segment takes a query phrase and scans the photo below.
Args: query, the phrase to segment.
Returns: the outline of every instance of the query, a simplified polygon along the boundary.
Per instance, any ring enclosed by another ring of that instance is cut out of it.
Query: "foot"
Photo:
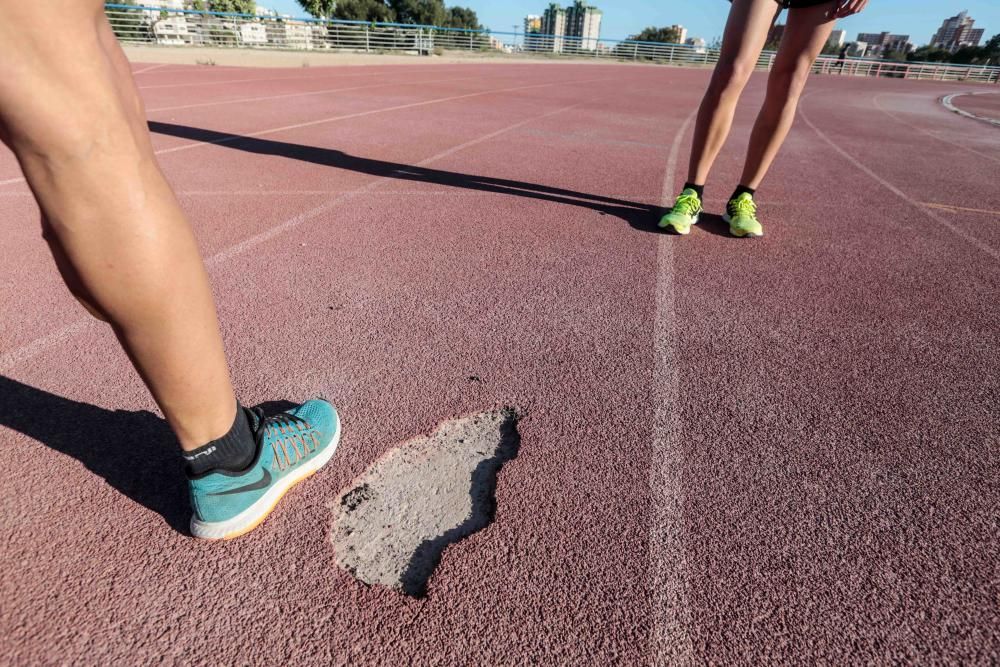
[[[659,227],[670,230],[679,235],[688,235],[692,225],[697,224],[702,207],[700,199],[696,191],[691,189],[684,189],[678,197],[671,211],[663,217],[659,223]]]
[[[733,236],[742,238],[763,237],[763,228],[756,216],[756,205],[751,194],[744,192],[729,201],[723,218],[729,225],[730,232]]]
[[[265,418],[259,408],[249,412],[256,443],[256,456],[248,468],[241,472],[212,471],[188,479],[193,512],[191,531],[195,537],[205,539],[231,539],[248,532],[263,522],[281,498],[296,484],[316,472],[330,460],[340,439],[341,431],[339,417],[334,407],[325,400],[309,401],[276,416]]]

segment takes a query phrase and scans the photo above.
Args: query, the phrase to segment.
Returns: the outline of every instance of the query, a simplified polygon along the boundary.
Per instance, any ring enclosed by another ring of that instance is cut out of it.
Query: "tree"
[[[980,47],[964,46],[956,51],[951,58],[951,62],[957,64],[984,64],[988,61],[987,50]]]
[[[145,41],[149,36],[149,26],[140,10],[129,9],[106,9],[106,13],[109,19],[114,33],[121,41]],[[135,0],[121,0],[118,4],[134,6]]]
[[[673,27],[663,27],[659,28],[653,27],[647,27],[640,33],[629,38],[634,41],[642,41],[674,44],[680,42],[680,31]]]
[[[452,28],[474,30],[482,30],[482,27],[478,20],[478,17],[475,11],[469,8],[455,6],[448,8],[444,26]]]
[[[255,0],[209,0],[208,5],[210,10],[214,12],[233,13],[253,15],[256,13],[256,4]]]
[[[335,3],[332,18],[343,20],[374,22],[393,22],[395,17],[391,8],[382,0],[341,0]],[[304,3],[300,0],[300,5]]]
[[[327,19],[332,18],[336,7],[341,4],[335,0],[297,0],[298,4],[302,7],[304,11],[317,18]]]
[[[198,11],[207,11],[207,6],[205,0],[191,0],[185,4],[187,9]]]
[[[929,46],[923,46],[909,53],[907,59],[912,62],[949,62],[951,58],[951,53],[947,50]]]
[[[440,26],[444,24],[447,14],[443,0],[389,0],[389,4],[395,15],[397,22],[411,24]]]

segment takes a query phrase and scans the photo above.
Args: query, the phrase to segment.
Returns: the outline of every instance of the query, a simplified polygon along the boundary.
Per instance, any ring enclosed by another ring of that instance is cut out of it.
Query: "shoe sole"
[[[659,228],[664,229],[675,234],[680,235],[690,235],[690,227],[685,231],[681,231],[676,228],[671,222],[666,224],[658,224]],[[694,220],[692,221],[691,226],[697,225],[699,220],[699,216],[695,216]]]
[[[763,232],[759,233],[750,232],[740,233],[735,232],[732,227],[732,221],[728,213],[723,215],[723,219],[730,227],[729,231],[731,235],[737,238],[759,238],[763,237]]]
[[[198,539],[211,540],[229,540],[242,536],[259,526],[270,514],[283,497],[297,484],[313,475],[330,461],[337,448],[341,435],[341,424],[338,412],[336,416],[336,432],[325,452],[304,464],[295,472],[283,478],[270,489],[256,502],[238,515],[224,522],[202,522],[192,517],[190,525],[191,534]]]

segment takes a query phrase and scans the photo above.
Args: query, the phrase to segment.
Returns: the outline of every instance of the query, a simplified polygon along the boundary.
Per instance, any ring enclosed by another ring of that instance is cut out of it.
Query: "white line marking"
[[[380,74],[396,73],[392,71],[388,72],[367,71],[348,74],[343,73],[292,77],[265,77],[234,79],[215,81],[202,81],[138,86],[139,90],[147,90],[186,87],[198,87],[239,83],[281,82],[292,81],[317,81],[331,79],[370,77]],[[406,74],[418,73],[441,72],[441,67],[415,70]],[[449,69],[444,71],[453,71]]]
[[[206,146],[226,144],[245,138],[259,137],[286,131],[346,120],[419,107],[499,93],[511,92],[530,89],[566,85],[575,85],[609,80],[604,78],[574,81],[561,81],[499,89],[494,89],[443,98],[439,98],[401,105],[386,107],[291,125],[263,130],[256,132],[209,141],[200,141],[155,151],[154,155],[164,155]],[[24,177],[0,182],[0,186],[24,182]]]
[[[873,180],[925,215],[975,246],[994,259],[1000,261],[1000,253],[977,238],[971,235],[925,206],[910,197],[901,190],[877,174],[843,149],[818,128],[806,115],[802,104],[800,103],[799,112],[804,122],[826,143],[838,153]]]
[[[163,68],[168,66],[168,64],[156,64],[158,65],[153,65],[137,71],[132,72],[133,77],[134,76],[145,73],[155,70]]]
[[[458,78],[437,79],[418,81],[396,81],[385,83],[346,87],[303,92],[215,101],[148,109],[146,113],[152,113],[218,106],[233,104],[238,104],[321,95],[325,95],[338,92],[343,92],[386,87],[400,87],[414,85],[422,85],[479,79],[481,77],[464,77]]]
[[[397,180],[391,176],[381,176],[360,188],[356,189],[300,214],[270,229],[260,233],[216,254],[206,261],[207,266],[212,267],[299,226],[361,194],[368,193],[388,181]],[[581,102],[530,118],[461,144],[430,157],[414,165],[421,167],[437,162],[452,155],[538,120],[574,109],[585,103]]]
[[[244,139],[264,136],[357,118],[410,109],[477,97],[532,89],[565,85],[576,85],[609,80],[602,78],[595,79],[572,81],[563,81],[482,91],[398,105],[315,120],[268,129],[236,136],[227,137],[211,141],[201,141],[156,151],[157,155],[168,154],[205,146],[226,144]]]
[[[955,106],[952,101],[955,97],[967,95],[987,94],[982,92],[964,92],[948,95],[942,99],[942,103],[948,110],[960,115],[973,119],[983,121],[1000,127],[1000,120],[998,120],[968,112]]]
[[[350,191],[323,204],[293,217],[278,225],[219,252],[209,258],[205,262],[206,267],[214,267],[258,245],[287,232],[319,216],[358,195],[369,192],[385,182],[396,180],[391,176],[383,176],[375,179],[363,187]],[[82,319],[73,322],[48,335],[0,355],[0,370],[8,370],[13,366],[34,357],[50,347],[61,343],[98,322],[91,319]],[[526,119],[448,149],[419,162],[416,166],[425,166],[538,120],[568,111],[581,106],[587,102],[579,102],[559,109]]]
[[[936,132],[922,128],[900,117],[896,114],[886,109],[880,104],[879,99],[885,95],[885,93],[881,93],[874,96],[873,101],[874,106],[879,110],[897,121],[939,141],[964,150],[976,155],[996,162],[1000,162],[1000,158],[986,154],[962,144],[944,138],[937,135]]]
[[[33,357],[51,347],[67,341],[77,334],[84,331],[98,322],[94,319],[81,319],[72,322],[43,337],[34,340],[27,344],[4,353],[0,357],[0,369],[9,369],[20,363]]]
[[[684,543],[683,505],[685,499],[680,417],[678,407],[680,374],[674,345],[679,334],[675,306],[674,238],[664,234],[658,237],[654,346],[655,364],[652,393],[655,401],[652,458],[650,476],[652,511],[649,540],[652,573],[653,625],[651,652],[653,665],[691,665],[695,663],[694,649],[689,630],[691,620],[688,587],[689,568]],[[693,111],[680,126],[670,150],[661,196],[662,205],[667,206],[676,191],[674,182],[681,143],[695,116]]]

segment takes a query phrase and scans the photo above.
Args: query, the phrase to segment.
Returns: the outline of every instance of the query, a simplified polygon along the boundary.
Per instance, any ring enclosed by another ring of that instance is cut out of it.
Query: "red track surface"
[[[730,239],[714,215],[683,240],[652,232],[656,208],[683,180],[692,116],[708,72],[625,66],[461,65],[267,71],[169,66],[137,74],[157,132],[163,164],[198,232],[212,274],[240,396],[246,403],[323,394],[342,408],[346,437],[331,467],[287,497],[263,528],[233,543],[208,545],[184,536],[188,504],[173,443],[108,328],[90,323],[60,283],[39,235],[35,207],[9,154],[0,156],[0,253],[0,298],[4,304],[0,361],[0,444],[5,454],[0,501],[0,546],[6,573],[0,584],[0,653],[11,663],[139,664],[144,662],[301,664],[614,663],[685,660],[725,663],[994,662],[1000,659],[998,550],[1000,339],[1000,131],[944,111],[937,101],[954,85],[815,77],[800,119],[760,196],[767,237],[754,243]],[[525,409],[520,455],[500,472],[496,523],[448,549],[423,601],[363,586],[334,566],[327,503],[386,449],[450,417],[503,405]],[[734,185],[765,78],[755,77],[706,196],[715,214]],[[255,133],[260,141],[195,144]]]

